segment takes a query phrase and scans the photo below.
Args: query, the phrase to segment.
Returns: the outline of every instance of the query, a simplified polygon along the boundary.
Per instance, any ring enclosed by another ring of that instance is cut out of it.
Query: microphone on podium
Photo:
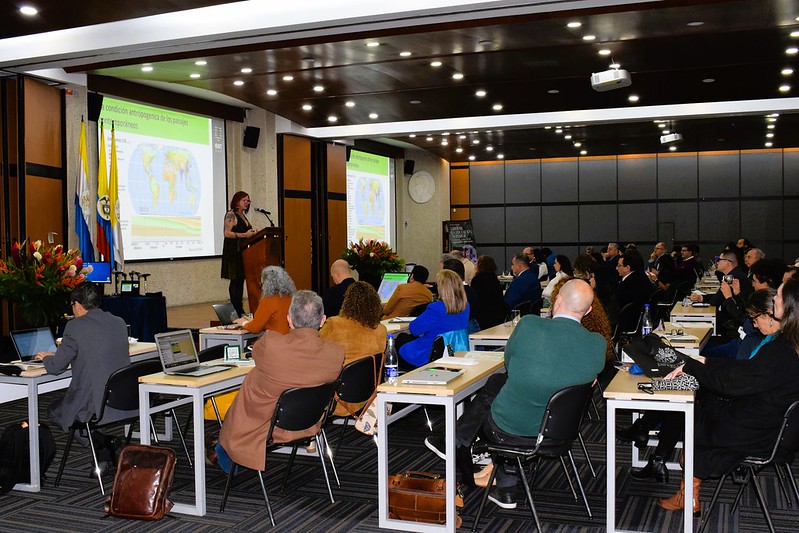
[[[265,210],[265,209],[257,207],[255,207],[254,210],[267,216],[271,215],[271,212]]]

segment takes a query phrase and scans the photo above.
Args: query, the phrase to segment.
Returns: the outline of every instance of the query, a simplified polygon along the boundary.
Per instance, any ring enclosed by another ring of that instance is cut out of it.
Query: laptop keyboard
[[[204,367],[189,369],[178,369],[174,370],[175,375],[176,374],[194,376],[201,376],[218,372],[223,371],[228,369],[228,367],[210,366],[212,367]]]

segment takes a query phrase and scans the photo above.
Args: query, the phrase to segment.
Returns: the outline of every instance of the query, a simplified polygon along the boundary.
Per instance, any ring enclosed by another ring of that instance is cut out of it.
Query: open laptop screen
[[[56,348],[55,342],[50,328],[41,328],[25,330],[13,331],[10,334],[19,358],[22,362],[30,359],[39,352],[54,352]]]
[[[396,273],[388,272],[383,274],[382,280],[378,290],[378,293],[382,301],[387,301],[392,295],[398,286],[408,282],[409,277],[409,273]]]
[[[172,333],[158,334],[155,339],[164,369],[180,367],[197,363],[197,357],[193,338],[190,330],[182,330]]]
[[[91,272],[85,276],[87,280],[97,283],[110,284],[111,282],[111,265],[107,262],[84,262],[84,267],[89,266],[93,267]]]

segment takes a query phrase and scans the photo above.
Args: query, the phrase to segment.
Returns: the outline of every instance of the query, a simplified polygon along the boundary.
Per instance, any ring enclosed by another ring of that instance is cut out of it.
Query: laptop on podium
[[[155,341],[160,360],[165,374],[197,377],[228,370],[230,366],[201,366],[197,354],[191,330],[186,329],[170,332],[155,334]]]

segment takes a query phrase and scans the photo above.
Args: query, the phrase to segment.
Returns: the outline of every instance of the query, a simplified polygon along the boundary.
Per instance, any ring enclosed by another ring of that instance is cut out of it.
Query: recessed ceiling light
[[[277,90],[273,89],[268,89],[265,93],[269,96],[275,96],[278,94]]]
[[[245,68],[241,68],[241,73],[247,74],[251,73],[253,69],[248,67],[243,67]]]
[[[582,146],[582,143],[578,141],[579,142],[574,142],[573,146],[578,148]]]
[[[568,28],[578,28],[582,26],[582,23],[578,21],[571,21],[573,22],[569,22],[567,25]]]
[[[412,55],[412,52],[408,51],[403,51],[398,54],[402,57],[408,57]]]
[[[671,133],[671,131],[667,129],[664,130],[663,129],[661,133],[664,135],[667,135]]]
[[[794,47],[790,47],[786,49],[785,52],[788,55],[794,55],[798,53],[799,53],[799,48]]]
[[[282,77],[283,81],[292,81],[294,80],[294,76],[290,75],[286,75]]]
[[[479,139],[474,139],[473,141],[472,139],[472,144],[477,145],[481,144]]]
[[[244,85],[244,81],[240,80],[236,80],[232,83],[236,86],[240,86]]]
[[[611,63],[609,66],[610,69],[617,69],[621,68],[621,64],[619,63]]]
[[[410,134],[409,137],[411,138],[415,138],[416,136],[416,134]]]
[[[459,135],[459,139],[464,140],[462,139],[466,139],[467,136],[465,135]]]
[[[309,104],[304,104],[302,107],[303,110],[308,111],[312,110],[313,108],[313,106]]]
[[[441,141],[441,145],[443,146],[447,146],[449,144],[448,140],[444,139]]]
[[[716,82],[714,78],[706,78],[702,80],[702,82],[707,84]]]
[[[639,101],[640,97],[637,95],[631,95],[629,96],[628,97],[628,101],[634,103]]]
[[[781,74],[784,76],[789,76],[793,74],[794,72],[792,68],[785,68],[781,70]]]
[[[587,153],[587,150],[581,150],[580,153],[582,155],[587,155],[588,151]]]
[[[475,96],[480,97],[485,97],[487,93],[485,90],[480,89],[475,92]]]
[[[773,146],[773,143],[771,142],[767,142],[763,145],[768,148],[769,148]]]
[[[320,85],[316,85],[312,88],[316,92],[323,92],[324,90],[324,86]]]
[[[794,31],[789,34],[789,36],[792,38],[799,38],[799,31]]]
[[[381,43],[376,41],[370,41],[366,43],[367,48],[368,47],[376,47],[380,46]]]
[[[474,130],[470,132],[473,134],[478,134],[479,132],[478,130]]]
[[[348,107],[354,107],[356,105],[355,102],[350,100],[350,101],[345,102],[345,106]]]
[[[588,34],[590,35],[585,35],[581,38],[585,41],[592,41],[596,39],[596,36],[594,35]]]
[[[426,141],[430,142],[433,141],[433,137],[432,136],[428,136],[427,138],[426,136]]]
[[[494,150],[493,146],[489,146],[491,145],[487,146],[486,147],[486,151],[491,152]]]
[[[565,138],[563,139],[570,140],[572,139],[572,135],[568,134],[563,137]]]
[[[473,155],[471,155],[467,158],[471,161],[473,161],[477,158]]]
[[[660,128],[666,128],[666,124],[664,123],[659,123],[658,126]]]
[[[25,6],[21,6],[19,9],[20,13],[27,16],[33,16],[39,13],[38,12],[38,11],[35,7],[26,5]]]
[[[551,126],[545,126],[545,128],[543,129],[548,130],[552,128],[552,126]]]
[[[413,105],[417,105],[423,103],[419,100],[411,100],[409,103]]]
[[[452,79],[457,80],[461,80],[464,78],[464,74],[460,73],[455,73],[452,75]]]
[[[457,153],[461,153],[463,152],[463,148],[461,147],[457,147],[456,150]]]
[[[442,66],[443,63],[441,61],[435,60],[437,61],[432,61],[430,64],[430,66],[436,68]]]
[[[611,50],[607,49],[602,49],[597,53],[601,56],[607,56],[611,55]]]
[[[772,132],[770,132],[766,134],[767,139],[768,138],[772,138],[774,137],[774,133]]]
[[[483,39],[479,41],[478,44],[479,45],[483,47],[492,46],[496,43],[495,42],[489,39]]]
[[[207,61],[205,60],[196,60],[194,64],[198,66],[203,66],[207,65]]]
[[[549,95],[550,94],[558,94],[560,91],[556,89],[551,89],[547,91]]]
[[[302,62],[305,63],[311,64],[315,62],[315,58],[309,56],[301,59]]]
[[[769,118],[768,117],[767,122],[773,123],[777,121],[777,119],[775,118]]]
[[[376,119],[380,116],[376,113],[373,112],[369,114],[369,118],[374,120],[375,119]]]
[[[504,159],[504,154],[500,153],[497,154],[497,159]]]
[[[676,151],[677,149],[677,147],[675,146],[670,146],[669,149],[671,151]]]
[[[492,109],[495,111],[500,111],[503,109],[503,105],[498,103],[492,106]]]
[[[705,24],[701,21],[693,21],[688,23],[685,25],[692,27],[697,27]]]
[[[778,91],[785,93],[785,92],[789,92],[791,90],[791,86],[789,85],[781,85],[778,89],[780,90]]]
[[[557,128],[555,131],[555,133],[560,134],[564,131],[560,128]]]
[[[779,113],[772,113],[765,116],[770,117],[774,118],[779,117]]]
[[[143,66],[141,69],[142,72],[149,72],[153,71],[153,67],[151,66]]]
[[[327,117],[328,122],[337,122],[338,118],[337,116],[333,115],[329,116]]]
[[[767,129],[775,129],[775,124],[768,124],[767,127]]]
[[[201,77],[201,74],[197,73],[192,73],[191,75],[190,73],[190,78],[196,79]]]
[[[450,132],[442,132],[441,135],[444,136],[449,136],[450,134]]]

